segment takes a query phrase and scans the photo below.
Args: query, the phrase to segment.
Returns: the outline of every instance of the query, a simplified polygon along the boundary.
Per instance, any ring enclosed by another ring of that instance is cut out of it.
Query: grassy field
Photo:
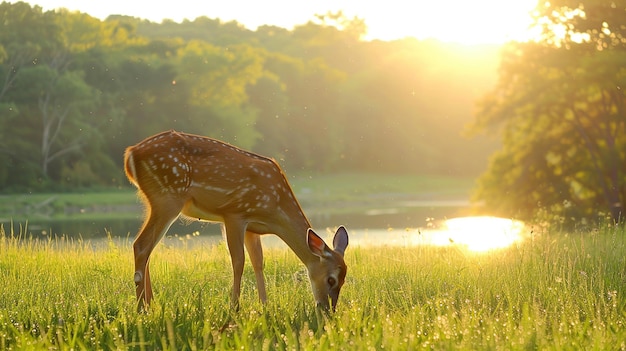
[[[15,237],[18,233],[0,233],[0,349],[126,349],[149,350],[157,349],[188,350],[204,349],[289,350],[472,349],[477,350],[582,349],[611,350],[626,349],[626,229],[606,226],[584,233],[534,232],[526,242],[504,250],[478,254],[455,247],[391,247],[369,248],[349,247],[346,253],[348,275],[336,313],[326,317],[316,311],[303,267],[290,251],[277,249],[265,251],[269,301],[265,307],[258,302],[251,267],[246,267],[240,312],[236,313],[228,309],[231,274],[228,254],[224,245],[184,248],[159,245],[152,257],[151,270],[156,299],[148,313],[137,313],[132,280],[132,251],[129,244],[113,243],[94,249],[89,243],[57,240],[41,241]]]

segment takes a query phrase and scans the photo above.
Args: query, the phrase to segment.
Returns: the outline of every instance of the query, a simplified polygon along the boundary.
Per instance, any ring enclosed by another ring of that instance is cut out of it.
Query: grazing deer
[[[147,209],[144,223],[134,242],[135,274],[136,294],[140,310],[153,299],[149,271],[149,257],[155,246],[174,221],[181,215],[200,220],[222,222],[233,268],[232,306],[237,308],[244,265],[244,244],[252,263],[260,300],[265,303],[266,291],[263,273],[263,256],[260,235],[268,233],[276,234],[290,247],[307,268],[313,294],[318,306],[335,310],[339,294],[345,278],[347,268],[343,258],[348,242],[348,234],[344,227],[339,227],[333,238],[333,250],[314,232],[295,197],[282,170],[274,160],[249,152],[211,138],[172,131],[166,131],[148,138],[137,144],[126,149],[124,160],[126,176],[137,187]]]

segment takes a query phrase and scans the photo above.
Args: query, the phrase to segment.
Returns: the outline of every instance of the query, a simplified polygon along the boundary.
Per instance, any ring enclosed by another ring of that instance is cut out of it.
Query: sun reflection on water
[[[522,222],[509,219],[487,216],[480,216],[478,217],[465,217],[449,219],[444,222],[445,229],[434,237],[447,237],[449,243],[455,243],[467,246],[470,251],[485,251],[508,247],[517,242],[521,241],[524,225]]]
[[[502,249],[523,241],[525,226],[523,222],[509,219],[489,216],[456,217],[443,221],[430,221],[427,228],[383,229],[368,229],[348,228],[350,239],[349,247],[359,246],[364,247],[386,246],[407,247],[424,245],[441,246],[451,246],[469,250],[475,252],[487,252],[493,250]],[[183,244],[186,248],[204,244],[214,245],[223,240],[220,236],[207,236],[199,237],[194,233],[192,237],[168,236],[162,240],[165,245],[175,246]],[[276,235],[264,235],[262,238],[263,246],[267,248],[288,248]],[[332,243],[333,228],[329,228],[325,233],[323,229],[318,231],[328,244]]]
[[[475,252],[481,252],[508,247],[523,240],[524,223],[516,220],[489,216],[473,216],[471,217],[462,217],[445,220],[440,225],[423,229],[408,229],[370,230],[355,230],[350,232],[350,245],[361,246],[374,246],[378,245],[395,246],[410,246],[425,245],[444,246],[457,245]]]

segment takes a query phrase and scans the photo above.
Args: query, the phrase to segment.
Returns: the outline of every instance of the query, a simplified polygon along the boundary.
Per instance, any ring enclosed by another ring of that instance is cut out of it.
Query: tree
[[[22,177],[0,179],[19,187],[23,186],[30,187],[38,183],[58,183],[68,168],[75,168],[75,164],[83,157],[82,169],[107,162],[100,157],[98,140],[103,132],[103,120],[98,113],[101,95],[85,81],[84,71],[76,63],[86,50],[107,41],[90,37],[88,33],[99,33],[105,26],[86,15],[63,11],[43,13],[39,7],[32,7],[22,2],[12,5],[0,4],[0,13],[4,27],[0,34],[0,43],[5,49],[6,57],[0,66],[3,84],[1,104],[10,108],[3,108],[0,114],[4,135],[0,146],[8,162]],[[109,43],[119,36],[119,30],[117,36],[103,35],[110,38]],[[106,179],[110,173],[97,173]]]
[[[19,123],[31,126],[31,133],[21,136],[40,140],[40,150],[38,158],[42,175],[48,178],[51,163],[69,153],[79,151],[83,144],[91,140],[95,121],[91,120],[89,111],[97,104],[97,98],[92,88],[85,84],[80,72],[67,70],[68,58],[61,52],[57,58],[48,64],[43,64],[21,70],[17,77],[15,85],[15,91],[12,95],[13,101],[20,106],[21,114]],[[32,159],[32,155],[21,155],[26,159]]]
[[[615,222],[623,219],[626,196],[626,95],[623,89],[626,85],[626,42],[623,37],[626,30],[626,6],[592,0],[584,2],[561,0],[538,6],[536,23],[544,28],[542,39],[537,42],[513,43],[504,51],[497,87],[481,101],[475,126],[479,131],[500,128],[503,132],[503,148],[493,156],[488,170],[480,179],[476,199],[484,201],[487,206],[504,214],[533,220],[543,213],[563,221],[575,221],[581,218],[594,218],[600,212],[607,213]]]
[[[256,113],[249,104],[246,88],[257,81],[262,76],[263,62],[263,57],[258,50],[247,45],[237,45],[226,47],[219,47],[197,40],[192,40],[178,50],[176,66],[180,68],[176,79],[176,85],[182,85],[187,93],[187,99],[184,103],[186,111],[179,117],[186,121],[186,126],[198,133],[220,138],[246,148],[252,147],[259,136],[255,129]]]

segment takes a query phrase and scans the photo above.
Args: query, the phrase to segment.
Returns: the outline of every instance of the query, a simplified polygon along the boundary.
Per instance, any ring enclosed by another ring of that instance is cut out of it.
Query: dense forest
[[[492,46],[473,47],[410,39],[391,41],[365,41],[366,23],[358,18],[346,18],[341,13],[319,15],[291,30],[267,25],[252,31],[239,24],[200,16],[193,21],[156,23],[138,18],[114,15],[103,21],[83,13],[63,10],[47,11],[23,2],[0,3],[0,192],[70,191],[78,189],[128,186],[122,174],[122,155],[125,148],[156,132],[171,129],[211,136],[277,159],[289,173],[371,172],[474,176],[483,172],[496,141],[481,135],[471,140],[462,134],[473,117],[474,101],[495,85],[499,47]]]

